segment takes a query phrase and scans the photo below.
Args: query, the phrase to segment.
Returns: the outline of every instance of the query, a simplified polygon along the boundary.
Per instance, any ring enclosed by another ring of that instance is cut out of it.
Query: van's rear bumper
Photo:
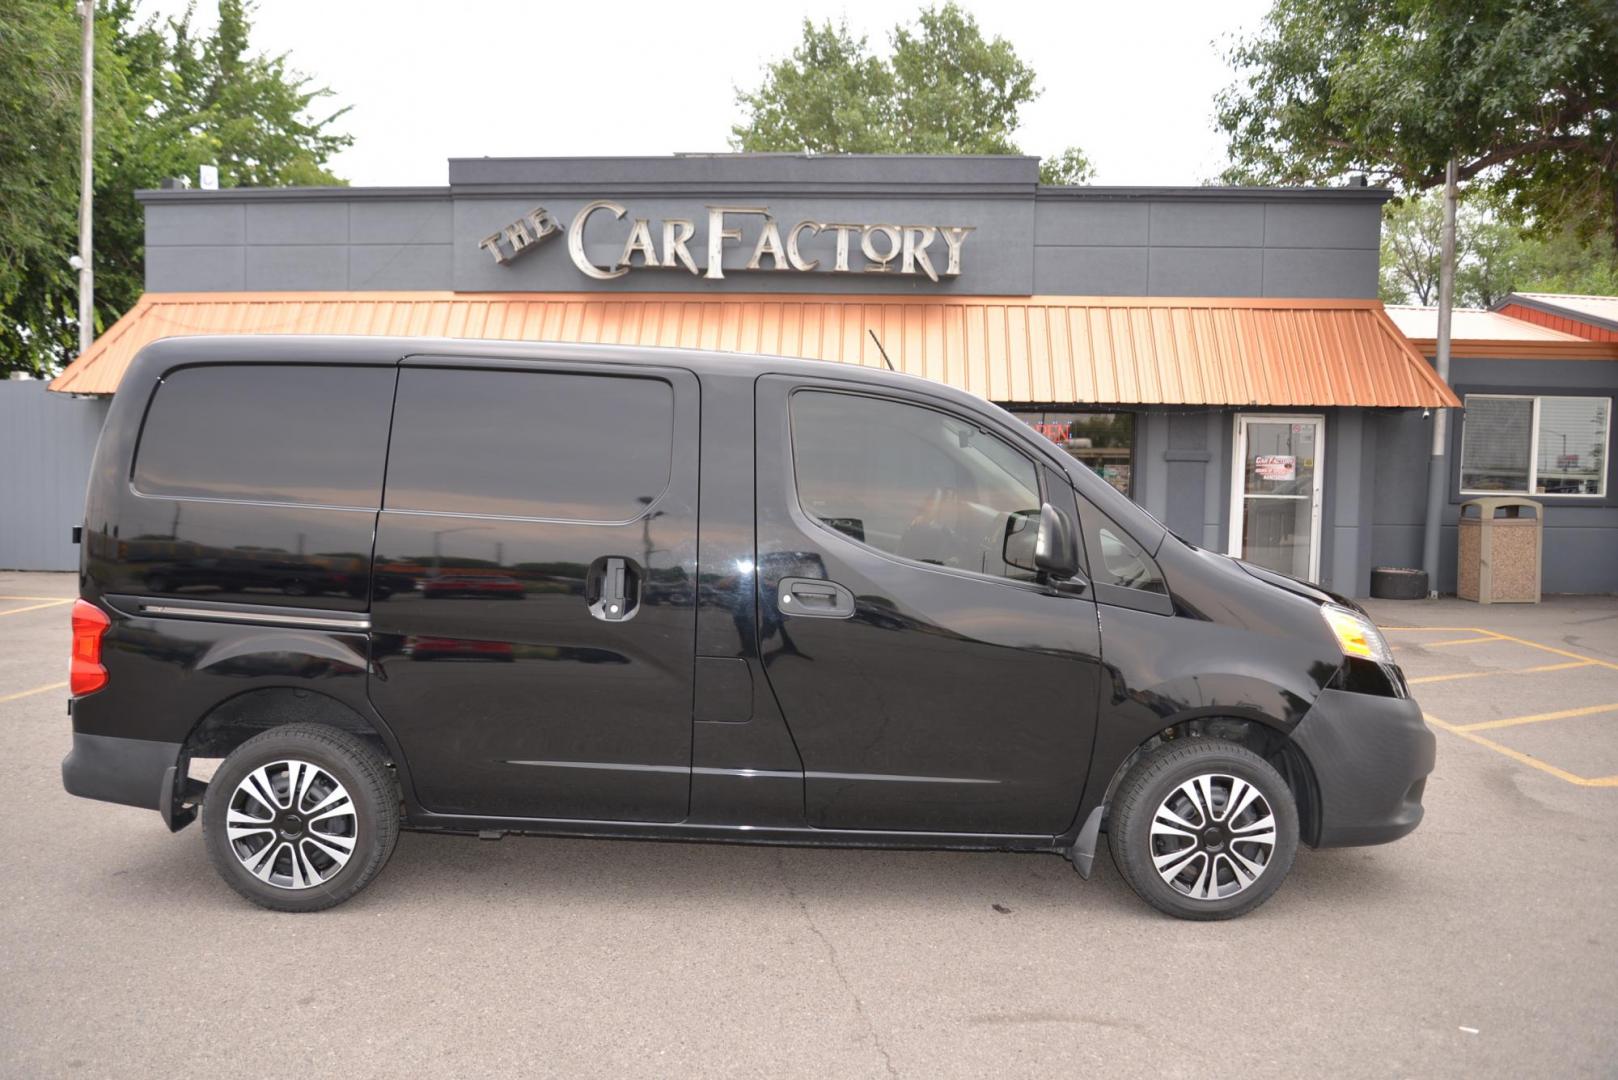
[[[1416,828],[1423,816],[1422,797],[1425,781],[1435,765],[1436,741],[1414,699],[1385,697],[1326,689],[1294,730],[1292,738],[1312,766],[1319,791],[1319,823],[1314,845],[1324,847],[1380,844],[1401,838]]]
[[[162,809],[165,786],[172,788],[173,770],[178,762],[182,744],[88,734],[75,732],[71,751],[62,763],[63,786],[71,795],[148,809]]]

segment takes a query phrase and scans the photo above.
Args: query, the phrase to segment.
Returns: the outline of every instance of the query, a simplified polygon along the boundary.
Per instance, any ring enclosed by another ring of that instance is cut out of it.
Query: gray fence
[[[76,570],[79,550],[71,544],[70,529],[82,521],[86,483],[96,443],[111,399],[82,399],[49,392],[44,381],[0,380],[0,569],[33,570]]]

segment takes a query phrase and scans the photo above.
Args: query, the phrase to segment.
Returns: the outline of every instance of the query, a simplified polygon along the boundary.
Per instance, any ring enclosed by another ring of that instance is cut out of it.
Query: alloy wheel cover
[[[1186,780],[1164,798],[1152,816],[1148,847],[1157,873],[1172,890],[1195,901],[1219,901],[1244,892],[1261,878],[1274,854],[1278,828],[1271,805],[1253,783],[1227,773],[1204,773]]]
[[[301,759],[284,759],[259,766],[247,774],[233,790],[226,813],[226,838],[235,857],[258,880],[277,889],[300,890],[322,885],[342,870],[354,853],[359,837],[358,813],[350,794],[329,770]]]

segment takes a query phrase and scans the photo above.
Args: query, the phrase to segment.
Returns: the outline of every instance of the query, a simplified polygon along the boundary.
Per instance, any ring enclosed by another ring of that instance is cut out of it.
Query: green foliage
[[[0,7],[0,310],[0,370],[47,371],[50,342],[76,338],[76,274],[67,261],[77,250],[80,109],[81,21],[70,4],[45,0],[16,0]],[[97,24],[96,105],[96,167],[105,167],[112,159],[109,136],[124,129],[126,88],[121,65],[107,52],[113,36],[106,25]]]
[[[1087,183],[1093,178],[1095,170],[1088,158],[1080,148],[1070,146],[1055,157],[1042,159],[1040,165],[1039,182],[1044,185],[1069,186]]]
[[[738,92],[738,101],[751,112],[747,124],[733,126],[733,147],[747,152],[800,151],[815,153],[876,153],[888,151],[895,137],[891,129],[894,76],[888,64],[869,52],[866,38],[853,39],[844,21],[834,27],[829,21],[819,28],[805,18],[802,39],[789,58],[770,63],[762,86],[752,93]]]
[[[1232,166],[1224,176],[1229,182],[1314,183],[1360,171],[1408,191],[1441,185],[1447,159],[1457,158],[1461,180],[1499,204],[1522,226],[1547,235],[1570,230],[1582,241],[1603,234],[1618,245],[1618,3],[1601,0],[1275,0],[1261,31],[1239,43],[1230,57],[1239,79],[1218,98],[1218,123],[1228,136]]]
[[[1509,291],[1565,293],[1618,296],[1618,258],[1603,246],[1586,244],[1570,229],[1558,233],[1521,239],[1511,251],[1511,275]]]
[[[329,92],[287,69],[286,58],[252,53],[249,0],[220,0],[218,27],[199,35],[190,8],[179,19],[136,21],[133,0],[107,0],[97,13],[94,256],[97,331],[107,327],[140,297],[144,277],[144,217],[133,193],[173,176],[194,177],[203,163],[219,166],[221,187],[340,184],[324,164],[353,140],[330,129],[346,109],[319,116],[310,112]],[[77,277],[66,261],[77,248],[80,18],[64,0],[8,0],[0,22],[0,218],[0,370],[52,372],[77,352]]]
[[[985,39],[974,17],[952,2],[922,9],[913,25],[899,25],[891,32],[889,56],[875,55],[865,37],[854,38],[845,22],[816,24],[805,19],[802,38],[788,57],[770,63],[758,88],[736,93],[746,119],[732,127],[732,147],[749,152],[952,154],[1019,154],[1014,136],[1021,108],[1039,97],[1035,74],[1004,38]],[[1066,150],[1050,174],[1066,184],[1086,179],[1093,170],[1077,148]]]
[[[1618,259],[1605,245],[1585,243],[1569,227],[1555,233],[1525,232],[1509,221],[1510,211],[1468,199],[1457,208],[1456,305],[1489,308],[1513,291],[1561,292],[1618,295]],[[1437,303],[1443,200],[1437,191],[1390,202],[1385,211],[1382,238],[1380,297],[1387,303],[1432,305]]]
[[[1018,152],[1012,139],[1020,108],[1038,97],[1034,71],[1020,60],[1011,44],[998,36],[986,42],[974,18],[951,1],[940,8],[922,9],[916,27],[895,27],[891,65],[895,78],[894,114],[901,152],[927,154],[1008,154]]]

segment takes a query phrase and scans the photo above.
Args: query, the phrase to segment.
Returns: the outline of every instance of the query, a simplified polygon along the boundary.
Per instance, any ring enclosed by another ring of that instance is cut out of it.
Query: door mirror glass
[[[1039,569],[1036,553],[1041,513],[1035,510],[1023,510],[1010,513],[1006,519],[1002,552],[1002,558],[1006,565],[1032,573],[1037,573]]]
[[[1040,509],[1034,555],[1036,569],[1056,580],[1064,580],[1074,577],[1078,570],[1078,557],[1073,523],[1070,517],[1046,502]]]

